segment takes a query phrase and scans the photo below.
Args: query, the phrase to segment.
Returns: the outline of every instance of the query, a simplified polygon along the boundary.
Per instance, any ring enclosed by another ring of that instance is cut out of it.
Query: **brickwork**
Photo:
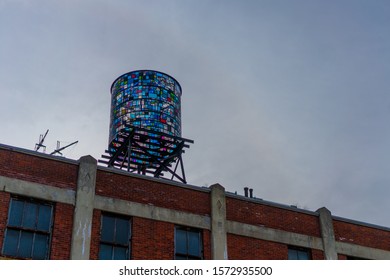
[[[0,253],[3,246],[3,243],[6,226],[7,226],[8,210],[10,199],[10,193],[0,192]]]
[[[248,237],[240,236],[232,234],[227,234],[228,246],[228,255],[230,260],[260,260],[264,259],[271,260],[278,260],[287,259],[287,245],[274,242],[271,242]]]
[[[77,165],[36,156],[19,153],[13,151],[0,149],[0,175],[8,177],[15,178],[32,182],[44,184],[61,188],[72,189],[76,189],[77,173],[78,166]]]
[[[376,228],[368,227],[361,225],[354,224],[346,222],[334,220],[333,222],[334,224],[335,239],[338,241],[360,245],[390,251],[390,231],[382,230]]]
[[[134,217],[132,225],[132,259],[139,260],[151,260],[155,259],[162,260],[170,260],[174,259],[174,225],[170,223],[156,221]]]
[[[98,170],[97,176],[96,191],[97,195],[129,200],[135,202],[147,204],[165,208],[179,210],[204,215],[210,214],[210,195],[209,193],[175,186],[154,181],[136,178],[131,176],[126,176],[105,171]]]
[[[97,260],[99,255],[100,236],[101,220],[101,212],[100,210],[94,209],[93,214],[92,226],[91,231],[91,240],[90,255],[90,259],[93,260]]]
[[[210,260],[212,259],[211,246],[211,235],[210,231],[206,230],[203,230],[203,256],[205,260]]]
[[[138,208],[149,212],[144,213],[132,212],[132,241],[131,259],[153,259],[170,260],[174,259],[174,245],[175,223],[180,222],[185,225],[194,225],[202,227],[203,247],[203,257],[210,260],[215,252],[224,254],[226,245],[211,247],[211,230],[216,230],[211,225],[217,220],[211,216],[211,189],[197,188],[176,183],[172,184],[164,180],[156,180],[149,177],[144,178],[99,167],[97,171],[95,194],[99,196],[99,204],[93,204],[100,209],[112,201],[105,198],[114,198],[172,210],[155,212],[153,207]],[[298,210],[288,206],[284,207],[273,203],[250,199],[228,194],[226,198],[226,220],[221,221],[223,238],[227,227],[223,224],[231,221],[240,222],[247,231],[231,231],[237,234],[227,233],[227,250],[229,259],[288,259],[288,244],[305,244],[300,246],[311,248],[312,259],[325,259],[321,243],[330,238],[334,241],[333,234],[322,237],[318,213]],[[46,185],[64,189],[79,190],[83,185],[77,186],[77,177],[80,166],[74,162],[20,151],[0,146],[0,176],[20,179],[28,182],[41,183],[40,190],[44,191]],[[354,256],[390,259],[390,237],[390,230],[346,221],[339,218],[333,218],[335,241],[350,243],[348,250],[340,251],[345,254],[351,250]],[[69,259],[72,241],[73,218],[75,208],[73,200],[58,200],[60,192],[64,199],[64,192],[62,191],[51,195],[52,200],[67,203],[53,202],[55,206],[54,221],[50,254],[50,259]],[[90,259],[98,259],[100,238],[101,210],[94,209],[92,220],[90,251]],[[12,189],[0,189],[0,251],[3,246],[10,198]],[[128,210],[123,202],[121,207],[108,208],[113,212],[124,213]],[[264,231],[260,230],[267,240],[255,239],[262,235],[252,233],[261,227]],[[189,217],[202,220],[201,224],[192,220],[184,221],[182,217]],[[346,259],[346,255],[338,254],[339,259]],[[73,196],[75,192],[68,192],[65,197]],[[221,187],[221,197],[226,196]],[[50,188],[50,192],[55,192],[55,188]],[[18,194],[23,195],[22,187]],[[329,212],[329,225],[332,220]],[[39,193],[35,191],[34,195],[39,197]],[[34,186],[27,183],[24,187]],[[253,225],[258,227],[249,227],[244,225]],[[329,242],[334,249],[336,253],[336,247]],[[274,231],[269,229],[276,229],[282,231]],[[163,217],[158,215],[164,213]],[[185,215],[191,213],[196,215]],[[90,178],[92,183],[94,178]]]
[[[319,220],[317,216],[279,208],[238,199],[230,198],[226,198],[227,219],[230,220],[255,225],[264,226],[296,233],[304,234],[317,237],[321,237],[319,222]]]
[[[74,206],[66,204],[60,203],[56,203],[55,208],[54,221],[54,225],[52,234],[51,251],[50,259],[57,260],[63,260],[70,259],[70,253],[71,239],[73,223],[73,218]]]
[[[318,250],[312,249],[311,252],[311,256],[313,260],[324,260],[324,252],[320,250]]]
[[[338,254],[338,260],[347,260],[347,256],[340,254]]]

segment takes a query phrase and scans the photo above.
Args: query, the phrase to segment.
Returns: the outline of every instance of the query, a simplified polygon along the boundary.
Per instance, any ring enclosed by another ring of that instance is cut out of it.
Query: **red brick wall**
[[[261,240],[249,237],[240,236],[232,234],[227,234],[228,256],[230,260],[280,260],[287,259],[288,253],[287,245],[279,243]]]
[[[90,258],[92,260],[97,260],[99,255],[100,236],[101,220],[101,211],[94,208],[93,212],[93,216],[91,233]]]
[[[156,182],[149,180],[132,177],[100,170],[97,173],[96,194],[99,195],[122,199],[146,204],[150,204],[161,207],[194,213],[202,215],[210,215],[210,193],[175,186],[168,184],[164,184],[164,181]]]
[[[203,250],[204,248],[203,256],[205,260],[211,260],[211,232],[208,230],[203,230]]]
[[[4,235],[7,223],[8,214],[8,210],[10,199],[10,194],[5,192],[1,192],[0,190],[0,253],[1,255],[3,245]]]
[[[249,237],[240,236],[232,234],[228,234],[228,256],[230,260],[288,260],[288,245],[264,240],[261,240]],[[311,249],[311,258],[314,260],[323,260],[324,256],[323,251],[319,250]]]
[[[312,259],[315,260],[324,260],[325,256],[324,257],[324,252],[320,250],[312,249],[311,248],[312,255]]]
[[[248,201],[231,198],[226,198],[227,210],[227,219],[230,220],[255,225],[259,225],[282,230],[318,237],[321,237],[319,219],[317,216],[269,206]]]
[[[347,260],[347,256],[346,255],[338,254],[338,260]]]
[[[76,188],[78,168],[78,165],[49,159],[21,153],[15,151],[5,150],[0,148],[0,175],[4,176],[53,186],[61,188],[74,189]]]
[[[348,222],[333,220],[335,236],[336,241],[338,241],[376,248],[384,250],[390,251],[390,231],[380,230],[382,229],[373,228],[361,225],[352,224]]]
[[[52,235],[51,251],[50,255],[50,259],[57,260],[63,260],[70,259],[70,254],[71,240],[73,224],[73,218],[74,206],[67,204],[60,203],[56,203],[55,207],[54,222],[54,227]]]
[[[132,259],[141,260],[170,260],[174,259],[174,225],[170,223],[156,221],[135,217],[133,218],[132,235]]]
[[[146,219],[135,217],[132,218],[131,247],[131,258],[144,260],[147,259],[170,260],[174,259],[174,224]],[[91,250],[90,259],[94,260],[98,259],[100,238],[101,216],[101,210],[94,210],[93,217],[91,244]],[[203,234],[204,258],[207,259],[211,259],[210,231],[204,229]]]

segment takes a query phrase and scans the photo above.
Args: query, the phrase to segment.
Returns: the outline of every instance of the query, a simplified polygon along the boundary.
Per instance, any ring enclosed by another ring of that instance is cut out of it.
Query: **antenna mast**
[[[46,133],[43,135],[42,133],[39,138],[39,143],[36,143],[35,147],[35,151],[38,151],[41,147],[43,148],[43,152],[47,151],[46,150],[46,146],[44,145],[43,144],[44,141],[49,131],[49,129],[47,129]]]
[[[60,147],[60,141],[57,141],[57,149],[53,151],[50,155],[54,155],[58,153],[58,154],[62,155],[61,151],[79,142],[77,141],[76,141],[72,143],[61,148]]]

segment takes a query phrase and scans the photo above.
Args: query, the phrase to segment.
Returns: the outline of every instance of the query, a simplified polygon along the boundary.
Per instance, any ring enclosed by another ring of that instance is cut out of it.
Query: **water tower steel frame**
[[[162,72],[150,70],[139,70],[127,73],[117,78],[111,86],[111,109],[109,143],[106,153],[99,162],[106,164],[110,167],[114,167],[141,174],[149,174],[155,177],[164,178],[164,172],[168,172],[172,175],[171,180],[178,180],[186,184],[182,155],[193,141],[181,137],[181,86],[174,78]],[[180,164],[181,174],[178,169]]]

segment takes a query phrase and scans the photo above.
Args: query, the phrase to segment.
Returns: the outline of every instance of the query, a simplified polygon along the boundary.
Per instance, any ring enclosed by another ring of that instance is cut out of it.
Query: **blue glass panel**
[[[309,255],[308,251],[302,250],[301,249],[289,248],[288,251],[288,259],[291,260],[307,260],[309,259]]]
[[[34,244],[33,249],[33,256],[32,254],[33,259],[37,259],[41,260],[46,259],[48,248],[48,236],[44,234],[35,234]]]
[[[188,234],[188,254],[191,255],[196,256],[200,256],[201,248],[201,243],[200,234],[199,232],[195,232],[189,231]]]
[[[9,217],[8,224],[12,226],[21,226],[22,222],[23,211],[24,207],[24,203],[25,202],[13,199],[12,198],[10,209],[10,213]]]
[[[40,205],[39,207],[37,225],[37,229],[40,230],[44,231],[48,231],[50,230],[51,220],[52,207],[48,205]]]
[[[309,255],[307,251],[300,250],[296,253],[298,253],[298,259],[301,260],[307,260],[309,259]]]
[[[108,216],[103,215],[102,221],[101,234],[101,240],[103,241],[110,242],[114,242],[114,236],[115,218]]]
[[[28,228],[35,229],[36,225],[37,215],[38,205],[34,203],[26,202],[25,201],[24,214],[22,226]]]
[[[4,251],[3,251],[5,255],[16,256],[17,254],[17,249],[18,245],[19,235],[20,232],[16,230],[7,229],[4,241],[4,246],[3,244]]]
[[[103,244],[101,244],[99,250],[99,259],[102,260],[111,260],[112,258],[112,246],[107,245]]]
[[[116,243],[124,244],[128,244],[129,240],[129,220],[124,219],[120,218],[117,218],[116,223],[116,237],[115,239]]]
[[[23,258],[31,258],[32,256],[32,251],[33,237],[33,233],[29,232],[21,232],[20,242],[19,245],[18,256],[22,257]]]
[[[290,249],[288,249],[288,259],[291,260],[297,260],[297,254],[296,250]]]
[[[176,236],[175,245],[176,253],[183,254],[187,254],[187,235],[185,230],[177,229],[176,230]]]
[[[114,254],[113,259],[116,260],[124,260],[128,259],[127,254],[127,248],[121,247],[114,247]]]

